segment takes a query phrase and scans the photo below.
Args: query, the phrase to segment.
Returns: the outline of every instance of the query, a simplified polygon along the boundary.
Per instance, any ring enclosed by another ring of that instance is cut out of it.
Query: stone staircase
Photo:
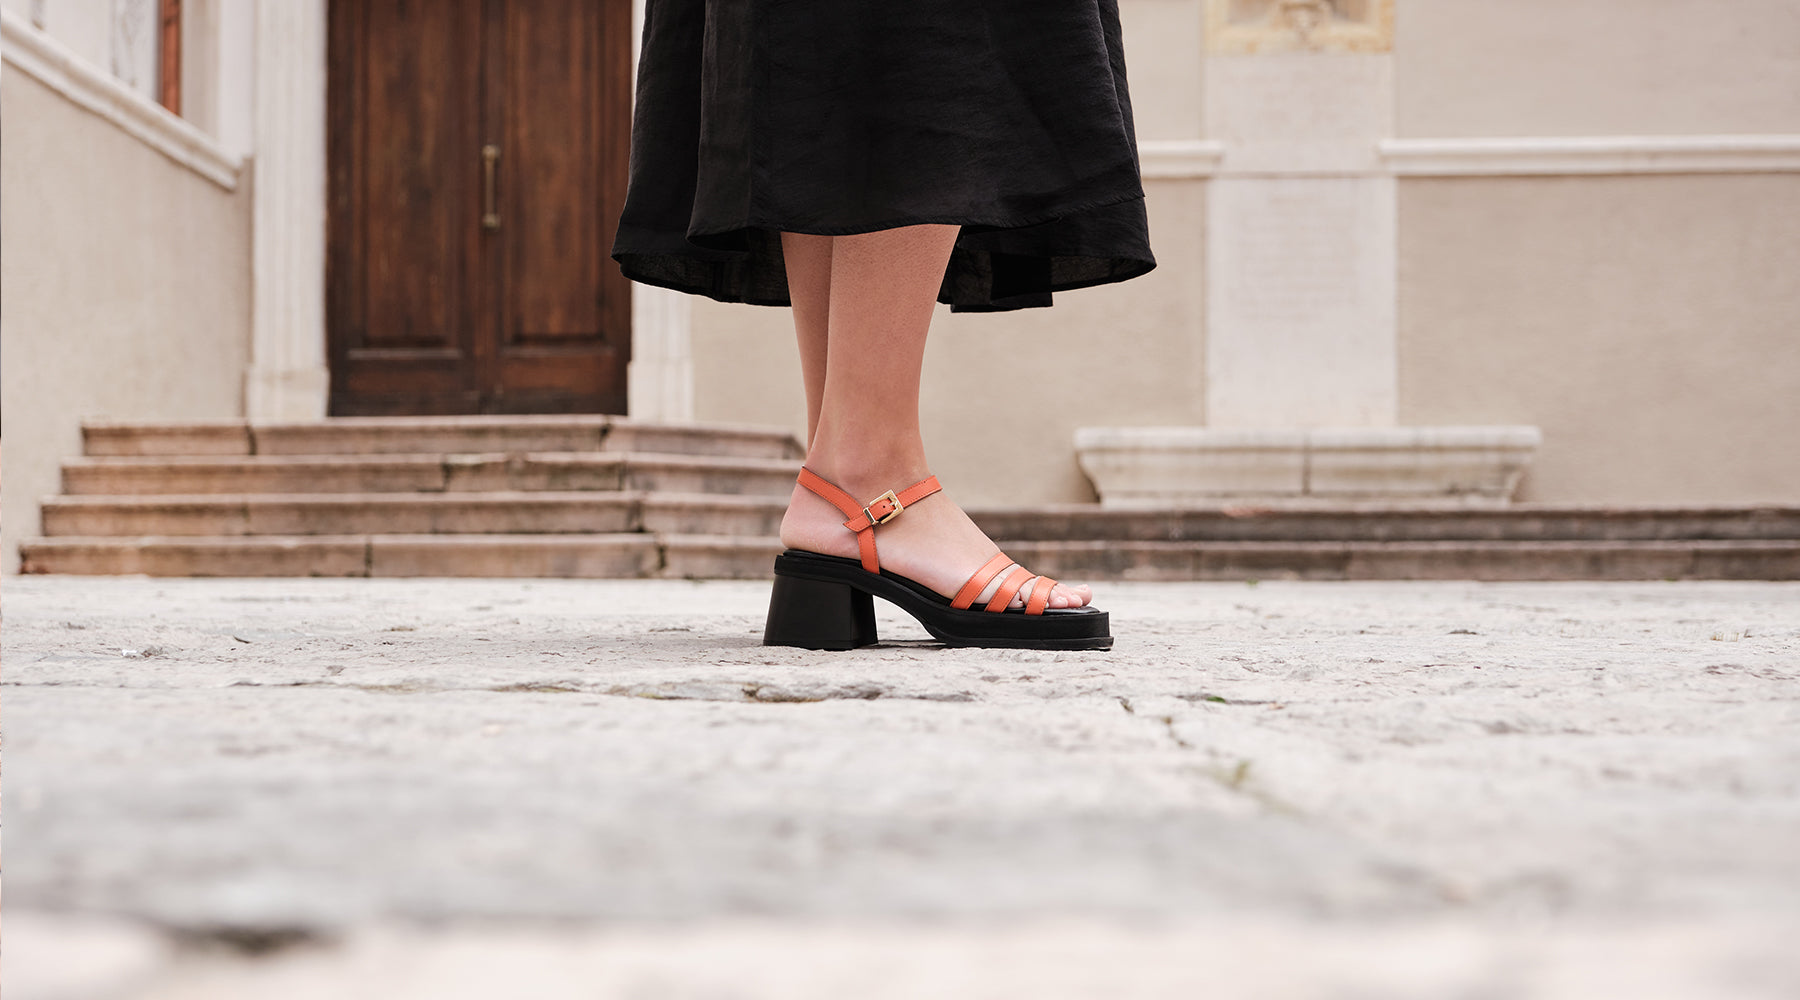
[[[43,538],[21,545],[22,572],[180,576],[410,576],[765,577],[778,550],[777,529],[800,464],[801,446],[787,433],[728,426],[647,424],[608,416],[345,418],[305,424],[86,425],[83,456],[63,465],[64,494],[43,501]]]
[[[1010,512],[972,511],[976,521],[1016,559],[1041,572],[1070,580],[1421,579],[1502,580],[1662,580],[1691,579],[1800,580],[1800,506],[1620,507],[1564,505],[1515,505],[1503,508],[1447,509],[1376,503],[1340,503],[1288,508],[1112,509],[1089,505],[1065,505]]]
[[[181,576],[491,576],[767,578],[780,547],[775,534],[799,465],[800,445],[786,433],[738,427],[648,424],[617,417],[348,418],[296,425],[88,425],[83,456],[64,464],[64,494],[43,501],[44,537],[21,545],[23,572]],[[1800,579],[1800,506],[1686,507],[1514,506],[1496,509],[1405,508],[1389,504],[1340,503],[1280,508],[1112,509],[1086,503],[970,512],[977,522],[1027,567],[1070,580],[1421,579],[1536,580],[1647,579]]]

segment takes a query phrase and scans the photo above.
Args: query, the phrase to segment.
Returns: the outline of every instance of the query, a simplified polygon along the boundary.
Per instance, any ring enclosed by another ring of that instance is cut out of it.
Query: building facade
[[[1800,502],[1800,0],[1121,0],[1158,271],[1133,283],[1060,295],[1055,309],[939,317],[926,358],[926,435],[939,474],[967,504],[1034,504],[1094,500],[1077,433],[1198,428],[1207,448],[1255,446],[1252,473],[1270,473],[1329,433],[1381,444],[1398,463],[1454,429],[1532,430],[1536,453],[1514,496],[1540,502],[1631,504]],[[80,452],[80,420],[304,420],[345,413],[616,411],[652,419],[805,425],[796,351],[785,311],[726,305],[621,283],[604,255],[620,195],[637,10],[627,1],[0,0],[1,387],[7,568],[17,539],[36,534],[37,498],[57,490],[57,463]]]

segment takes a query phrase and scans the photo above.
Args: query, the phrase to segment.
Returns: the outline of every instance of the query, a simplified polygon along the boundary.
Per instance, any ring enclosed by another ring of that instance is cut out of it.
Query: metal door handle
[[[500,228],[501,220],[497,210],[496,184],[497,180],[497,166],[501,154],[500,147],[494,143],[482,146],[482,154],[484,174],[484,213],[482,217],[482,228],[492,230]]]

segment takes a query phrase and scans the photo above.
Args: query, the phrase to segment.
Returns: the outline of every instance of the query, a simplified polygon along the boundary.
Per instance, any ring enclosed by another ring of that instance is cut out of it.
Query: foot
[[[946,597],[954,596],[968,579],[1001,549],[941,490],[907,507],[899,517],[874,529],[880,567],[906,577]],[[779,532],[784,547],[829,555],[856,558],[860,553],[856,535],[843,526],[844,516],[834,505],[796,484]],[[925,477],[922,473],[871,488],[871,484],[826,478],[864,502],[891,488],[897,491]],[[1047,608],[1082,607],[1092,601],[1090,588],[1059,583],[1051,591]],[[1001,585],[1003,572],[980,593],[973,607],[980,607]],[[1013,599],[1011,607],[1023,607],[1030,590],[1029,581]]]

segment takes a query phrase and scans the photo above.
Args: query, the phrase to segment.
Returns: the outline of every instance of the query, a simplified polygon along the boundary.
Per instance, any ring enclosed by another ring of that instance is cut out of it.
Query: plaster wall
[[[242,418],[242,378],[248,359],[250,311],[250,184],[227,192],[10,66],[0,78],[0,117],[6,129],[0,155],[4,208],[0,215],[0,284],[0,426],[6,433],[0,519],[6,572],[17,567],[16,542],[39,533],[39,499],[60,489],[59,463],[80,453],[79,421],[90,418],[149,420]]]
[[[1205,10],[1203,0],[1121,0],[1120,11],[1136,129],[1140,141],[1196,139],[1204,135],[1203,64],[1201,57],[1205,27]]]
[[[1600,503],[1800,502],[1800,174],[1403,180],[1399,200],[1399,414],[1402,424],[1535,424],[1543,429],[1544,444],[1521,489],[1521,500]]]
[[[1397,133],[1403,137],[1531,136],[1800,132],[1800,3],[1786,0],[1400,0],[1396,21]]]

